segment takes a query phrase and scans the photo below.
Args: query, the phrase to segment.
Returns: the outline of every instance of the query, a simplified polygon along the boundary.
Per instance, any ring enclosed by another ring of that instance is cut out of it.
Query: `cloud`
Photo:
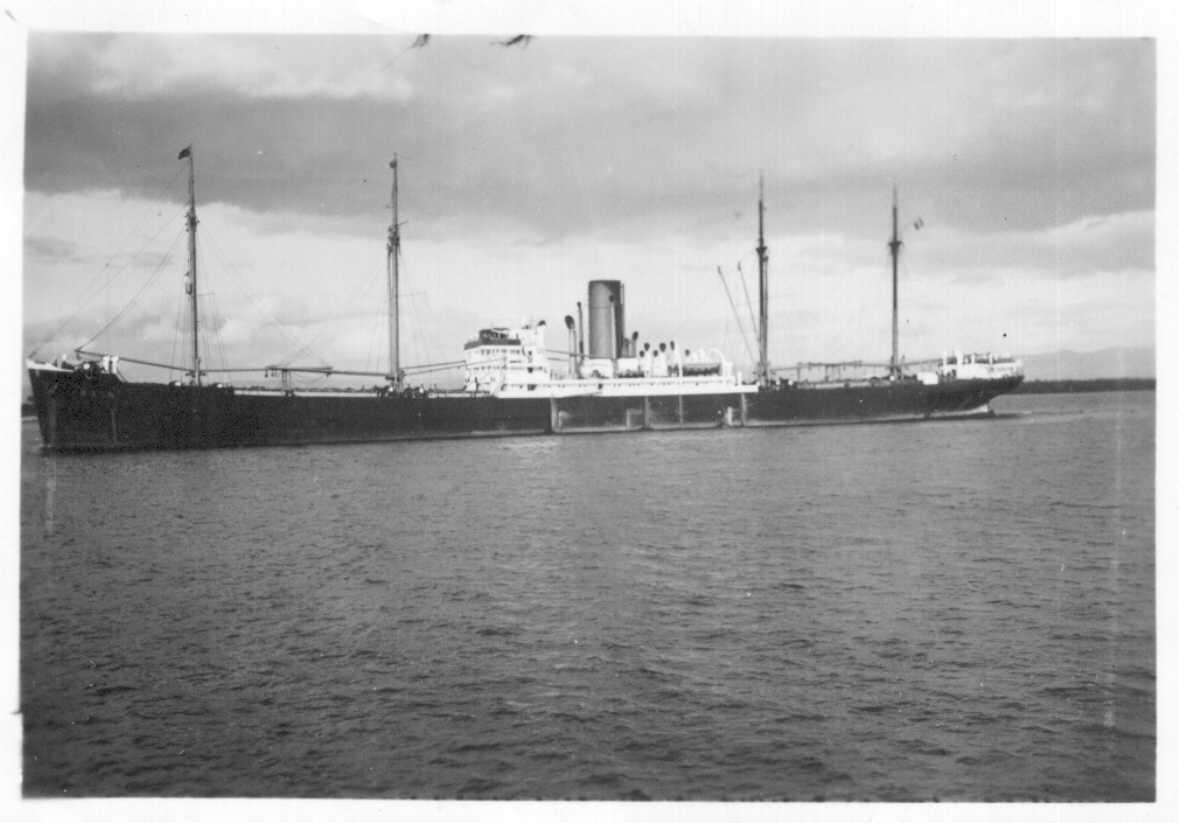
[[[77,244],[65,239],[48,236],[27,235],[24,239],[24,248],[25,254],[47,259],[75,261],[80,259],[77,250]]]
[[[408,101],[415,90],[396,59],[406,55],[407,37],[358,37],[155,34],[96,35],[34,32],[30,44],[30,97],[61,100],[100,97],[128,100],[156,100],[164,97],[227,94],[254,99],[312,98]]]
[[[982,229],[1052,225],[1086,215],[1153,207],[1153,47],[1140,41],[852,41],[540,38],[526,50],[491,48],[483,38],[441,38],[396,58],[403,37],[182,37],[46,35],[34,39],[31,57],[26,184],[42,192],[117,186],[145,196],[182,198],[182,181],[173,181],[175,151],[195,142],[202,198],[260,210],[277,209],[319,216],[374,213],[387,201],[385,163],[395,150],[404,156],[405,202],[419,216],[510,216],[552,238],[605,226],[622,227],[655,212],[687,222],[715,203],[731,208],[749,203],[759,169],[810,229],[821,221],[866,221],[866,205],[895,181],[911,192],[928,191],[942,221]]]
[[[909,231],[904,256],[907,268],[923,279],[952,277],[960,281],[987,278],[992,272],[1021,267],[1032,277],[1065,281],[1100,271],[1129,272],[1149,276],[1154,270],[1154,212],[1141,211],[1086,217],[1065,224],[1036,230],[971,233],[939,226],[931,219],[920,232]]]

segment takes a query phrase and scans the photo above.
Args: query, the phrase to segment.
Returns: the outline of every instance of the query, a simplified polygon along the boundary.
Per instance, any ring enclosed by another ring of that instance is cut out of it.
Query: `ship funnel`
[[[564,319],[566,327],[568,331],[568,357],[569,361],[568,365],[570,377],[575,374],[576,366],[576,334],[574,318],[570,315],[566,315]]]
[[[622,350],[623,342],[626,338],[624,308],[624,289],[621,281],[613,280],[595,280],[589,282],[588,290],[589,322],[589,357],[594,358],[615,359]]]

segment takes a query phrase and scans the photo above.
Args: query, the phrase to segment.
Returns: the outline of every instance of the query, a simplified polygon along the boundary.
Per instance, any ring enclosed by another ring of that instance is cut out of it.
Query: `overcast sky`
[[[185,171],[177,152],[192,143],[196,165],[206,365],[331,364],[338,368],[383,369],[385,245],[393,153],[401,157],[403,365],[454,360],[480,325],[546,319],[553,348],[564,346],[563,321],[593,278],[618,278],[626,283],[627,325],[649,340],[722,347],[748,371],[750,361],[716,268],[723,266],[746,332],[751,326],[737,264],[741,263],[755,307],[758,177],[764,175],[771,292],[770,359],[775,366],[810,360],[887,359],[890,343],[888,241],[892,185],[898,186],[904,245],[901,268],[901,350],[912,360],[954,348],[1022,354],[1154,345],[1156,58],[1153,41],[1142,39],[882,39],[536,37],[525,44],[498,46],[499,36],[434,36],[415,49],[415,34],[324,36],[34,33],[29,36],[24,185],[24,349],[46,356],[74,349],[112,322],[90,347],[182,363]]]

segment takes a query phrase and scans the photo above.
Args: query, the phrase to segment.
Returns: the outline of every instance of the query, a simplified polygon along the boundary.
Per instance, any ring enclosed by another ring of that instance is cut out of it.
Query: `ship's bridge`
[[[951,354],[944,355],[937,368],[937,374],[940,379],[998,379],[1024,375],[1022,361],[1007,354],[1000,355],[988,353],[965,353],[956,351]]]
[[[464,345],[466,376],[465,390],[497,392],[506,384],[522,384],[535,386],[549,383],[552,379],[549,362],[544,345],[544,325],[543,320],[535,325],[525,324],[518,327],[497,326],[480,330],[477,337]]]

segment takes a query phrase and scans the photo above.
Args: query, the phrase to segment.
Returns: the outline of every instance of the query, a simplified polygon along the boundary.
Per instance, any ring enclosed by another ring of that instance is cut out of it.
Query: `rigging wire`
[[[140,247],[134,254],[128,256],[125,263],[120,267],[112,272],[106,280],[99,285],[95,285],[96,281],[92,281],[91,288],[84,293],[78,304],[78,308],[55,328],[51,334],[43,337],[34,345],[32,356],[35,356],[36,352],[40,347],[53,340],[90,305],[99,292],[108,290],[115,280],[123,274],[130,266],[159,236],[178,216],[183,216],[183,211],[178,215],[173,215],[163,222]],[[120,252],[113,252],[99,271],[99,274],[109,268]]]
[[[747,353],[752,361],[754,358],[749,342],[742,325],[740,316],[724,276],[722,268],[718,265],[716,270],[719,274],[735,318],[739,332]]]
[[[423,297],[428,304],[428,295],[423,295],[417,292],[406,292],[410,303],[412,318],[412,332],[417,350],[420,354],[425,354],[427,350],[424,337],[422,333],[422,313],[419,309],[418,304],[418,297]]]
[[[380,368],[379,355],[374,355],[374,351],[377,347],[382,324],[379,317],[374,314],[370,316],[370,320],[368,338],[368,343],[363,364],[367,371],[371,365],[375,371]]]
[[[47,215],[53,211],[52,207],[47,207],[36,215],[25,214],[25,230],[27,234],[35,233],[41,225]],[[182,166],[176,168],[171,177],[160,189],[165,192],[170,191],[183,170]],[[134,224],[127,233],[114,248],[119,249],[124,248],[127,242],[140,226]],[[152,173],[145,167],[141,167],[141,171],[158,183],[163,177]],[[117,255],[117,251],[111,254],[111,260]]]
[[[95,334],[77,348],[85,348],[104,333],[130,309],[144,292],[155,280],[163,269],[165,264],[169,261],[172,250],[184,230],[184,226],[177,233],[156,268],[147,281],[123,308],[105,325]]]
[[[204,297],[204,310],[201,315],[199,327],[196,331],[198,338],[197,351],[208,354],[209,364],[205,363],[205,354],[202,354],[200,367],[203,372],[207,366],[212,364],[213,351],[210,330],[215,328],[212,323],[216,318],[216,309],[213,302],[213,291],[209,282],[209,266],[207,265],[201,269],[201,284],[205,286]],[[206,256],[207,246],[202,236],[198,236],[197,241],[198,259],[209,260]],[[198,303],[202,296],[202,292],[197,292],[196,297]]]
[[[176,307],[173,315],[175,319],[173,341],[168,363],[171,364],[176,362],[176,351],[182,331],[183,319],[182,315],[184,300],[183,292],[178,290],[177,294]],[[169,381],[172,377],[173,369],[169,366],[168,373]]]
[[[740,275],[741,283],[745,296],[747,308],[749,312],[752,328],[755,334],[759,334],[759,323],[754,317],[752,303],[747,286],[740,260],[735,264]]]
[[[369,346],[366,352],[364,363],[365,367],[373,364],[374,370],[380,370],[382,353],[378,350],[375,355],[373,350],[378,348],[380,335],[384,326],[384,315],[377,313],[369,314],[371,329]],[[384,278],[367,278],[363,287],[358,290],[358,302],[362,305],[367,305],[372,292],[379,285],[384,285]]]
[[[418,374],[456,369],[464,365],[466,361],[458,360],[456,361],[449,361],[432,364],[424,364],[413,366],[403,367],[404,371]]]
[[[239,269],[230,262],[228,257],[206,229],[202,234],[202,238],[207,240],[211,249],[215,251],[219,263],[231,271],[237,284],[270,324],[277,330],[291,347],[299,347],[298,351],[291,359],[306,349],[315,358],[326,364],[326,360],[310,349],[311,342],[301,343],[288,333],[284,324],[263,308],[262,299],[243,284],[247,281]]]
[[[225,355],[224,341],[220,331],[220,327],[214,322],[211,326],[211,333],[221,365],[223,369],[228,367],[228,361]],[[211,319],[215,321],[224,319],[215,292],[208,292],[208,305],[210,309]],[[208,342],[210,332],[206,332],[205,335],[207,348],[212,349]]]
[[[285,358],[281,358],[279,362],[289,363],[294,360],[304,355],[306,355],[318,361],[323,365],[328,365],[328,360],[314,350],[313,346],[327,333],[332,330],[325,326],[317,332],[306,342],[300,346]]]
[[[314,334],[308,341],[297,348],[286,357],[280,358],[278,362],[287,364],[305,355],[312,359],[317,360],[323,365],[328,365],[328,360],[314,350],[313,346],[319,342],[320,338],[330,330],[324,327]]]

